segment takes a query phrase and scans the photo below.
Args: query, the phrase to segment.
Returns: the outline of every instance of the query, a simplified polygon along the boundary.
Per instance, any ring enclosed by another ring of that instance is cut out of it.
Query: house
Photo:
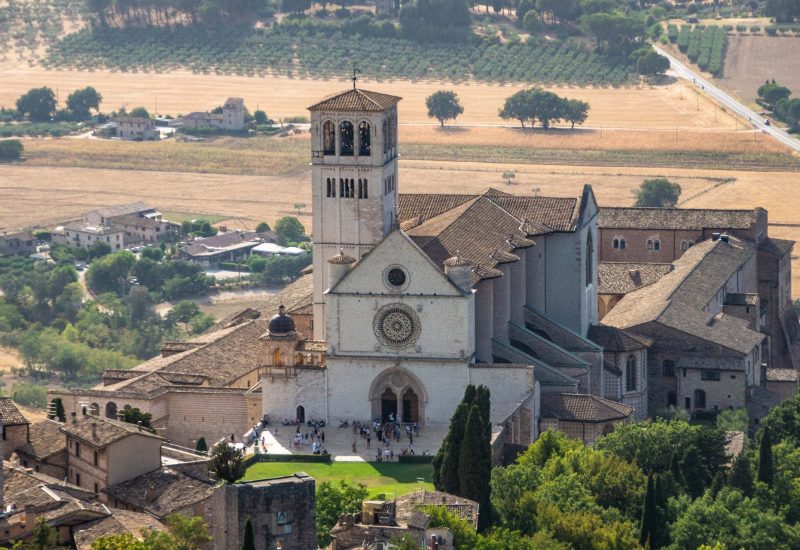
[[[161,212],[142,201],[138,202],[102,208],[91,211],[84,215],[84,220],[90,224],[97,225],[107,225],[124,231],[126,246],[137,244],[155,244],[175,237],[178,232],[178,226],[164,219]]]
[[[224,550],[242,547],[246,523],[250,521],[255,534],[256,550],[270,550],[278,548],[285,550],[306,550],[316,548],[315,479],[301,472],[289,476],[230,484],[222,484],[214,489],[213,500],[213,549]]]
[[[29,426],[28,440],[21,444],[17,444],[13,449],[18,458],[18,462],[25,468],[30,468],[39,473],[63,480],[67,477],[67,447],[66,438],[61,431],[62,423],[54,420],[47,419]]]
[[[13,256],[13,255],[28,256],[36,252],[36,240],[29,231],[20,231],[9,233],[0,233],[0,257]]]
[[[126,245],[125,236],[125,231],[121,228],[108,225],[94,225],[84,222],[77,221],[68,223],[63,226],[57,227],[53,232],[53,242],[74,248],[79,248],[84,250],[88,250],[98,242],[108,244],[111,248],[112,252],[124,249]]]
[[[252,249],[263,243],[274,243],[278,239],[272,231],[259,233],[254,231],[230,231],[210,237],[196,239],[179,248],[179,252],[182,259],[194,261],[206,266],[215,266],[221,262],[238,262],[246,260],[249,256]]]
[[[453,533],[446,528],[430,526],[431,514],[425,510],[429,508],[442,508],[466,521],[472,527],[476,529],[479,511],[478,502],[444,492],[422,490],[399,497],[392,501],[380,500],[363,501],[361,513],[341,515],[338,522],[331,530],[332,539],[331,550],[346,550],[368,548],[388,548],[391,542],[404,536],[410,536],[417,547],[434,548],[441,550],[454,550]]]
[[[11,397],[0,397],[0,421],[2,421],[3,460],[9,459],[14,449],[18,446],[28,441],[30,423],[19,410]]]
[[[158,140],[159,136],[154,119],[142,117],[124,116],[113,119],[117,126],[117,135],[120,139],[127,140]]]
[[[191,112],[183,117],[183,122],[184,128],[191,129],[212,128],[221,129],[227,131],[243,131],[245,128],[245,111],[244,102],[242,98],[229,97],[225,102],[220,113],[198,112]]]
[[[560,431],[571,437],[579,439],[589,446],[602,436],[611,432],[619,425],[631,422],[634,411],[633,407],[614,401],[586,394],[551,393],[542,395],[540,431],[545,431],[549,429]]]
[[[67,479],[76,486],[88,489],[99,495],[101,500],[105,500],[104,489],[124,482],[160,468],[162,463],[160,449],[164,439],[139,426],[107,418],[103,419],[93,415],[78,416],[73,412],[70,421],[61,426],[60,431],[66,435],[67,461]]]
[[[88,223],[94,225],[113,225],[117,218],[128,215],[137,217],[158,220],[162,220],[162,214],[157,209],[142,201],[122,204],[99,208],[90,211],[83,215],[83,219]]]

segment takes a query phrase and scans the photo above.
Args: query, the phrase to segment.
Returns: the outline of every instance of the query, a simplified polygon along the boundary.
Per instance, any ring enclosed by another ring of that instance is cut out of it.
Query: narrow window
[[[593,263],[594,259],[593,254],[593,241],[592,234],[590,231],[587,235],[586,249],[585,266],[585,285],[588,286],[593,283]]]
[[[93,461],[95,466],[98,466],[99,462],[99,455],[98,451],[95,450],[94,453],[94,459]]]
[[[323,123],[323,155],[335,155],[335,126],[333,121],[328,120]]]
[[[342,121],[340,124],[340,156],[353,156],[354,152],[354,128],[352,123],[348,121]]]
[[[354,193],[355,187],[355,180],[351,177],[348,181],[348,191],[347,198],[352,198],[356,195]]]
[[[660,240],[656,239],[655,241],[654,239],[654,250],[656,251],[660,250]]]
[[[635,355],[630,355],[627,359],[626,366],[626,391],[636,391],[637,387],[637,361]]]
[[[614,238],[612,242],[612,248],[615,249],[619,249],[620,247],[619,239]]]
[[[625,239],[620,239],[620,249],[624,250],[626,247],[626,243]]]
[[[662,364],[663,376],[675,377],[675,362],[672,360],[664,360]]]
[[[371,156],[371,146],[370,125],[365,121],[359,122],[359,156]]]
[[[339,196],[342,198],[346,197],[345,191],[346,187],[346,181],[344,178],[340,178],[339,181],[339,188],[340,186],[339,192]]]
[[[335,178],[326,178],[326,189],[327,197],[336,198],[336,183]]]
[[[387,120],[384,120],[383,123],[382,127],[383,147],[383,152],[385,155],[388,151],[388,124]]]

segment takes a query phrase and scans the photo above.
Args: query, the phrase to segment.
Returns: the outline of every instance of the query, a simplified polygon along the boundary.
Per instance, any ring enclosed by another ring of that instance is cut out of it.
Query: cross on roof
[[[354,91],[356,88],[357,77],[357,73],[358,73],[362,72],[358,68],[356,63],[354,60],[352,67],[353,77],[352,75],[353,86]]]

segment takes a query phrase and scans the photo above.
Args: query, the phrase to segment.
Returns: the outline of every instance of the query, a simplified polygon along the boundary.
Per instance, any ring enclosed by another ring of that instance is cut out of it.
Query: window
[[[383,146],[383,152],[385,155],[388,151],[388,123],[385,119],[383,122],[382,128]]]
[[[326,178],[326,196],[330,198],[336,198],[336,186],[335,179],[330,178]]]
[[[98,451],[95,450],[94,453],[94,459],[93,461],[95,466],[98,466],[99,464],[99,455]]]
[[[682,240],[681,243],[681,250],[687,250],[694,245],[694,241],[688,240]]]
[[[358,199],[368,199],[368,188],[367,179],[359,178],[358,183]]]
[[[629,355],[626,362],[626,391],[636,391],[637,387],[637,361],[635,355]]]
[[[624,250],[626,247],[626,242],[624,238],[616,237],[615,237],[612,242],[612,248],[615,249]]]
[[[99,493],[99,488],[97,483],[94,483],[94,493],[97,494]]]
[[[75,444],[75,455],[76,457],[80,457],[80,444],[81,443],[77,442]]]
[[[354,152],[354,128],[352,123],[348,121],[342,121],[340,124],[340,156],[353,156]]]
[[[76,472],[75,475],[75,482],[76,486],[80,487],[81,483],[81,478],[80,474]]]
[[[335,155],[335,126],[333,121],[328,120],[323,123],[323,155]]]
[[[706,391],[699,389],[694,392],[695,407],[698,409],[706,409]]]
[[[671,390],[670,389],[667,393],[667,405],[670,406],[677,406],[677,400],[675,391]]]
[[[672,360],[664,360],[662,364],[662,372],[663,376],[675,377],[675,362]]]
[[[587,235],[586,249],[585,266],[585,285],[588,286],[593,283],[593,264],[594,260],[593,255],[593,238],[590,230]]]
[[[706,381],[720,381],[720,372],[711,370],[701,370],[701,380]]]
[[[359,123],[359,156],[370,156],[371,152],[371,145],[370,126],[368,122],[364,121]]]
[[[354,198],[354,193],[355,181],[351,178],[340,178],[340,198]]]
[[[658,239],[652,238],[647,240],[647,250],[655,251],[659,251],[660,249],[660,240]]]

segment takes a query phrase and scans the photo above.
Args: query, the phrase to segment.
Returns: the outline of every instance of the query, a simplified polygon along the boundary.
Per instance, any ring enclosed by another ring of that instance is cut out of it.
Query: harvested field
[[[729,36],[722,78],[717,80],[741,100],[745,102],[753,102],[757,96],[757,89],[768,79],[773,79],[800,94],[800,37],[771,37],[762,35],[738,36]]]
[[[210,109],[223,103],[227,96],[242,96],[251,111],[261,107],[274,119],[307,114],[306,108],[324,96],[348,87],[350,82],[331,80],[307,80],[282,77],[258,77],[203,75],[184,71],[174,71],[167,74],[63,71],[49,71],[37,66],[31,67],[7,62],[0,65],[0,105],[12,106],[20,95],[35,86],[47,86],[60,89],[62,100],[69,91],[88,85],[94,86],[103,96],[103,110],[111,111],[125,105],[128,109],[141,105],[155,113],[155,100],[158,105],[158,112],[175,114]],[[591,106],[587,126],[649,129],[700,128],[733,129],[733,119],[718,113],[715,121],[714,106],[701,100],[699,112],[688,97],[682,100],[679,84],[666,86],[635,88],[553,88],[557,93],[589,102]],[[436,90],[447,88],[458,92],[465,110],[458,124],[504,124],[497,114],[505,98],[522,87],[479,83],[451,84],[406,81],[372,82],[364,80],[358,83],[365,88],[399,95],[405,98],[400,105],[401,120],[406,123],[430,123],[424,102],[426,97]]]

